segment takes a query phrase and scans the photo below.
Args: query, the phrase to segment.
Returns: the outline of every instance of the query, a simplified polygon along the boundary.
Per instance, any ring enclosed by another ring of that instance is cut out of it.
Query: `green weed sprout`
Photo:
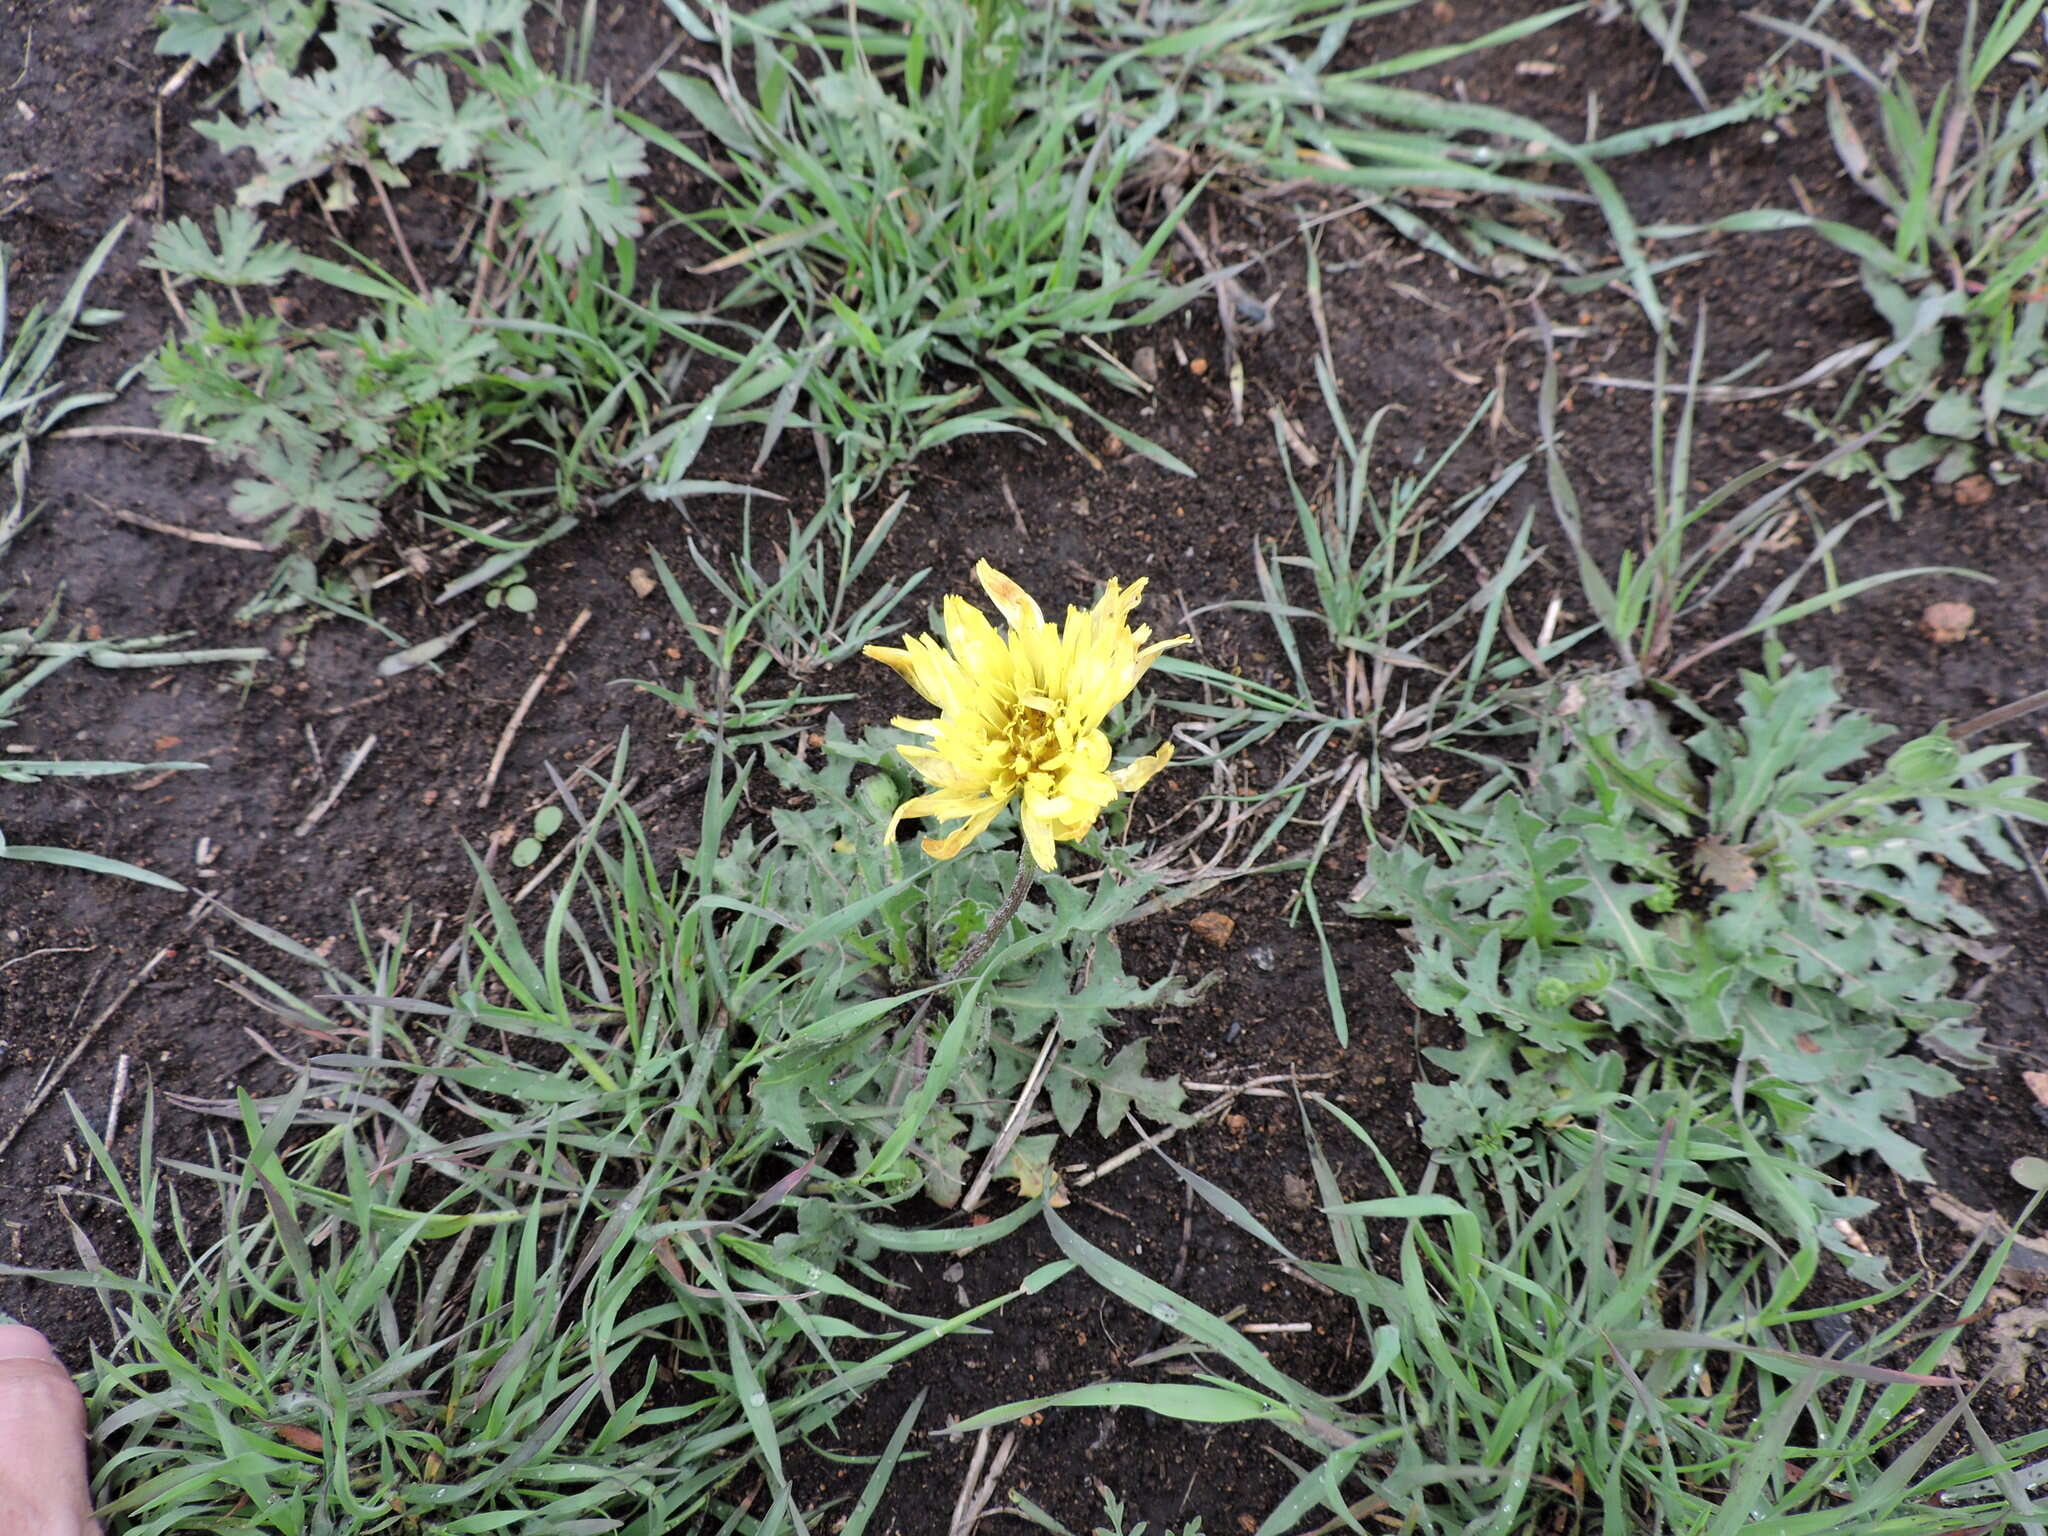
[[[1917,566],[1875,573],[1845,582],[1837,578],[1832,556],[1844,537],[1882,503],[1872,502],[1830,527],[1817,530],[1811,554],[1772,587],[1744,623],[1686,650],[1678,644],[1686,621],[1704,609],[1758,558],[1759,548],[1792,510],[1787,506],[1811,477],[1834,472],[1866,448],[1874,434],[1854,436],[1792,474],[1780,460],[1763,463],[1702,494],[1694,485],[1693,452],[1708,326],[1703,314],[1696,331],[1685,383],[1672,384],[1665,355],[1659,350],[1652,387],[1651,465],[1648,480],[1649,509],[1638,547],[1623,550],[1611,577],[1593,556],[1586,541],[1577,493],[1564,466],[1557,429],[1558,385],[1555,353],[1547,357],[1539,398],[1539,418],[1547,465],[1549,500],[1574,552],[1581,589],[1614,654],[1635,679],[1665,685],[1727,647],[1776,634],[1784,626],[1892,583],[1933,574],[1987,580],[1982,574],[1954,567]],[[1818,571],[1821,589],[1802,597],[1799,589]]]

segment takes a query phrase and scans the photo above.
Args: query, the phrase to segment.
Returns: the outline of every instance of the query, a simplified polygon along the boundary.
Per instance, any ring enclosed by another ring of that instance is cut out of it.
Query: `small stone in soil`
[[[1934,643],[1944,645],[1958,643],[1967,637],[1975,621],[1975,610],[1970,604],[1957,601],[1945,601],[1929,604],[1923,613],[1920,625],[1921,633]]]
[[[1957,505],[1968,507],[1979,506],[1989,501],[1994,493],[1993,483],[1987,475],[1978,474],[1964,477],[1955,484],[1953,494]]]

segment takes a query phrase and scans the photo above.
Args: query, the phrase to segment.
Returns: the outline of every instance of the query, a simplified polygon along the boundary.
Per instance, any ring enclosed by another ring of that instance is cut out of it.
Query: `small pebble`
[[[1954,499],[1958,505],[1968,507],[1983,505],[1992,498],[1995,488],[1989,477],[1982,474],[1975,474],[1957,481],[1953,489]]]
[[[1944,601],[1931,604],[1923,611],[1920,628],[1925,637],[1937,644],[1955,644],[1965,639],[1973,627],[1976,616],[1974,608],[1970,604],[1957,601]]]

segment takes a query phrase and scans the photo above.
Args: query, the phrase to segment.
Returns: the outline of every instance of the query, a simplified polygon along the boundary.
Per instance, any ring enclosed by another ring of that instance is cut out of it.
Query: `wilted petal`
[[[976,564],[976,575],[984,590],[1013,629],[1035,630],[1044,624],[1042,612],[1036,601],[1013,580],[997,570],[984,559]]]

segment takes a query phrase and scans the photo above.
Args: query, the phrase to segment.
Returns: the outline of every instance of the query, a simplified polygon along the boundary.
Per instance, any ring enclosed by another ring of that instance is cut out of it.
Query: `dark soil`
[[[204,902],[36,866],[0,863],[0,1133],[90,1024],[99,1033],[63,1081],[79,1115],[99,1127],[124,1058],[133,1081],[115,1152],[131,1164],[142,1088],[208,1097],[272,1081],[266,1050],[303,1054],[290,1028],[227,989],[217,950],[283,974],[289,965],[222,915],[228,908],[316,949],[347,944],[352,905],[372,930],[410,918],[420,967],[466,910],[472,884],[462,845],[497,847],[562,770],[631,733],[648,784],[686,769],[672,711],[617,679],[681,682],[697,655],[663,601],[634,599],[625,576],[654,546],[681,572],[687,539],[729,540],[734,512],[624,503],[549,549],[533,570],[539,612],[491,615],[442,665],[380,682],[387,642],[362,625],[238,625],[234,614],[267,577],[269,557],[182,541],[115,519],[117,508],[200,531],[236,531],[223,510],[233,476],[193,446],[140,437],[46,442],[30,490],[39,514],[0,572],[0,625],[27,623],[61,593],[66,622],[109,637],[192,631],[199,645],[262,644],[276,657],[244,687],[220,669],[60,674],[38,690],[11,745],[56,755],[207,762],[208,772],[54,784],[6,800],[8,837],[96,850],[163,870],[206,894]],[[1248,343],[1245,421],[1233,423],[1215,308],[1204,302],[1144,337],[1162,363],[1156,398],[1100,402],[1197,469],[1190,481],[1103,447],[1101,466],[1011,437],[968,440],[920,465],[885,563],[956,589],[984,556],[1039,593],[1083,598],[1103,576],[1151,576],[1154,625],[1192,623],[1210,664],[1279,680],[1281,659],[1266,622],[1217,605],[1257,597],[1248,552],[1261,535],[1289,544],[1294,522],[1269,410],[1280,406],[1314,445],[1328,443],[1292,217],[1221,186],[1212,198],[1223,253],[1274,306],[1273,331]],[[1587,374],[1648,378],[1649,332],[1625,293],[1570,297],[1462,277],[1357,212],[1324,228],[1328,315],[1353,419],[1390,404],[1401,455],[1439,452],[1501,380],[1505,406],[1453,471],[1457,491],[1534,447],[1539,307],[1563,329],[1567,455],[1595,538],[1610,551],[1635,536],[1646,509],[1646,395],[1584,384]],[[238,171],[191,130],[229,78],[203,69],[167,100],[147,3],[14,0],[8,9],[0,231],[14,254],[12,302],[53,294],[117,216],[136,219],[91,297],[126,317],[63,364],[73,380],[112,381],[174,324],[157,276],[138,265],[157,219],[205,212],[231,195]],[[1358,1118],[1402,1170],[1421,1164],[1408,1109],[1421,1021],[1392,983],[1404,951],[1390,927],[1333,920],[1352,1043],[1333,1038],[1311,935],[1285,919],[1292,883],[1276,876],[1228,887],[1207,903],[1237,923],[1220,950],[1168,913],[1123,937],[1137,974],[1222,967],[1225,981],[1175,1018],[1150,1021],[1154,1066],[1206,1082],[1297,1071]],[[1873,516],[1842,549],[1844,576],[1921,563],[1992,572],[1995,588],[1941,576],[1895,585],[1797,630],[1798,653],[1839,668],[1851,699],[1909,730],[1969,715],[2042,687],[2048,500],[2037,481],[1969,507],[1918,482],[1901,523]],[[1101,1478],[1159,1524],[1199,1514],[1210,1532],[1250,1531],[1290,1482],[1283,1443],[1234,1426],[1210,1431],[1131,1411],[1054,1414],[1021,1430],[997,1503],[1013,1488],[1086,1530]],[[1307,1329],[1265,1334],[1277,1365],[1335,1391],[1360,1373],[1359,1323],[1209,1211],[1152,1158],[1095,1183],[1065,1214],[1083,1235],[1212,1309]],[[1156,1342],[1151,1319],[1071,1278],[901,1370],[844,1422],[835,1453],[876,1451],[919,1390],[927,1428],[1009,1401],[1116,1376]],[[2007,1163],[2048,1140],[2020,1070],[2048,1068],[2048,938],[2036,876],[2022,871],[1967,882],[2013,948],[1982,982],[1983,1023],[2001,1064],[1929,1110],[1920,1132],[1940,1184],[1970,1207],[2015,1209]],[[1704,317],[1714,373],[1768,351],[1752,382],[1783,381],[1876,328],[1847,260],[1815,240],[1738,239],[1662,280],[1682,334]],[[1605,131],[1685,114],[1692,103],[1639,31],[1583,21],[1419,80],[1580,133],[1590,92]],[[1641,221],[1692,221],[1788,199],[1792,177],[1823,213],[1872,225],[1872,211],[1841,177],[1817,106],[1779,132],[1759,123],[1609,165]],[[1301,1189],[1309,1158],[1293,1096],[1254,1097],[1167,1150],[1242,1200],[1299,1252],[1328,1258],[1328,1236]],[[107,1243],[113,1230],[78,1174],[81,1144],[61,1095],[34,1116],[0,1167],[0,1263],[72,1265],[65,1215]],[[1039,1228],[959,1261],[893,1264],[905,1308],[936,1313],[993,1294],[1057,1253]],[[1830,400],[1828,389],[1706,412],[1697,473],[1713,482],[1806,441],[1781,410]],[[1907,1274],[1953,1256],[1960,1236],[1890,1175],[1851,1170],[1881,1209],[1863,1235]],[[899,1476],[879,1530],[944,1532],[968,1464],[969,1443],[939,1438]],[[1504,21],[1522,5],[1440,2],[1360,28],[1347,57],[1358,62]],[[1695,6],[1688,31],[1710,94],[1725,100],[1774,42],[1723,7]],[[75,1362],[102,1319],[80,1293],[8,1279],[0,1305],[51,1332]],[[593,617],[525,724],[489,809],[477,808],[485,767],[516,700],[582,608]],[[617,7],[597,63],[626,89],[671,35],[659,6]],[[423,580],[381,592],[378,615],[412,641],[476,612]],[[1525,588],[1532,630],[1552,594],[1579,605],[1570,560],[1545,511],[1538,535],[1552,551]],[[1939,647],[1918,632],[1922,606],[1952,596],[1975,602],[1980,623],[1966,642]],[[2039,1372],[2018,1400],[1978,1402],[1995,1434],[2048,1423]],[[781,453],[758,482],[809,509],[820,494],[806,454]],[[338,763],[373,733],[377,745],[331,814],[297,834]],[[1328,859],[1324,908],[1334,914],[1364,855],[1355,818]],[[812,683],[865,695],[862,720],[900,708],[891,685],[856,667]],[[799,1470],[809,1502],[855,1489],[866,1470],[812,1457]],[[1598,265],[1604,232],[1591,210],[1571,209],[1547,235]],[[642,266],[683,283],[691,252],[673,234],[649,241]],[[138,384],[92,422],[152,426],[153,404]],[[160,1138],[172,1152],[198,1144],[197,1121],[165,1104]],[[1961,22],[1942,15],[1918,67],[1939,74]],[[1147,797],[1166,816],[1204,786],[1178,772]],[[1861,504],[1859,488],[1822,481],[1815,494],[1830,521]],[[678,802],[656,815],[655,835],[687,843],[694,808]],[[1779,574],[1768,571],[1712,618],[1733,626]],[[1830,22],[1865,52],[1887,40],[1839,7]],[[288,203],[283,225],[315,245],[319,222]],[[383,232],[366,216],[343,232],[376,254]],[[124,1001],[126,984],[162,948],[173,953]],[[1385,1192],[1348,1158],[1353,1196]],[[1116,1149],[1082,1142],[1067,1151],[1090,1165]],[[634,106],[673,121],[657,89]],[[1513,510],[1542,506],[1535,475]]]

